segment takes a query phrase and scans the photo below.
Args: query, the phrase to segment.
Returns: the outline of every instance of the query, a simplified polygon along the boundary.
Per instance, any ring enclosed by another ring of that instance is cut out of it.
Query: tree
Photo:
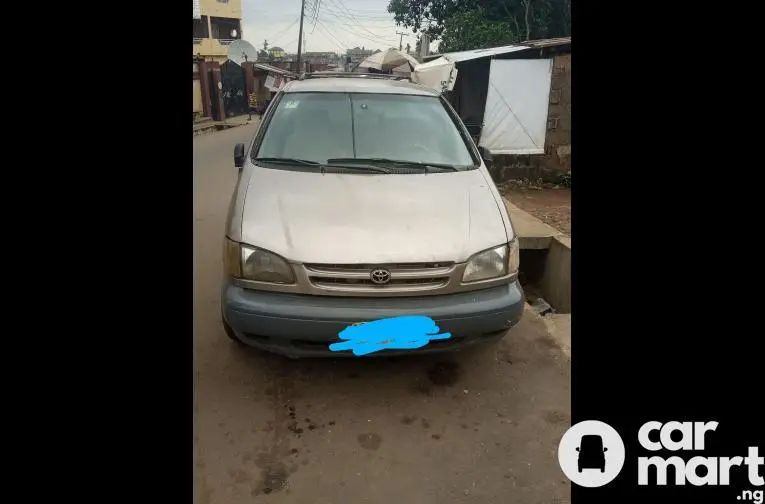
[[[511,23],[507,21],[494,21],[487,19],[482,9],[476,9],[463,13],[459,13],[452,16],[445,21],[444,28],[439,46],[439,52],[449,52],[484,48],[511,44],[518,41],[519,35]]]
[[[441,44],[451,50],[455,47],[464,46],[456,37],[465,36],[485,47],[523,41],[529,39],[569,36],[571,32],[570,13],[570,0],[390,0],[387,10],[394,15],[394,19],[397,24],[413,31],[428,34],[432,40],[441,38]],[[471,28],[460,26],[460,22],[467,22]],[[482,35],[481,30],[489,32]],[[445,33],[448,24],[449,32]]]
[[[442,34],[444,21],[453,15],[471,10],[479,6],[477,0],[390,0],[387,11],[392,14],[397,25],[410,29],[415,33],[420,32],[430,35],[432,39],[437,38]]]

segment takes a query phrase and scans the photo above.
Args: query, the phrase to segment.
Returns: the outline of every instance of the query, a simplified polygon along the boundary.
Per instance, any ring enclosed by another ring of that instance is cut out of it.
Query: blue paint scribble
[[[354,355],[361,356],[387,349],[416,349],[425,346],[432,340],[443,340],[451,337],[451,333],[438,334],[440,329],[431,318],[424,316],[398,316],[350,326],[341,331],[338,336],[345,341],[333,343],[328,346],[331,351],[337,351],[352,350]]]

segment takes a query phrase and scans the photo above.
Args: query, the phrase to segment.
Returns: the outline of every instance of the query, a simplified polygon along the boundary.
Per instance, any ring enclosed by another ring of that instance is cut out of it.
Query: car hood
[[[371,263],[465,261],[473,254],[508,241],[511,230],[506,230],[497,202],[481,170],[413,175],[326,174],[255,167],[249,180],[242,216],[241,238],[244,243],[270,250],[293,262],[342,264]]]

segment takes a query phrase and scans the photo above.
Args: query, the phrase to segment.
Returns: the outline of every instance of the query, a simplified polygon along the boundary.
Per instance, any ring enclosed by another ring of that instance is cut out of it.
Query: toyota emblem
[[[377,285],[383,285],[388,284],[391,280],[391,273],[388,269],[378,268],[372,270],[370,274],[370,278],[373,283]]]

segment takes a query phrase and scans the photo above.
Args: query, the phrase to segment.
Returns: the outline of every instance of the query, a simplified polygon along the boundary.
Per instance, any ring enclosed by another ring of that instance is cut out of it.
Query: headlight
[[[291,284],[295,282],[294,272],[288,263],[282,258],[266,250],[237,243],[227,239],[225,256],[226,270],[230,277],[263,282],[283,284]]]
[[[462,281],[466,283],[479,281],[502,277],[518,272],[519,260],[518,244],[517,239],[508,244],[497,247],[478,253],[469,259],[464,272]]]

